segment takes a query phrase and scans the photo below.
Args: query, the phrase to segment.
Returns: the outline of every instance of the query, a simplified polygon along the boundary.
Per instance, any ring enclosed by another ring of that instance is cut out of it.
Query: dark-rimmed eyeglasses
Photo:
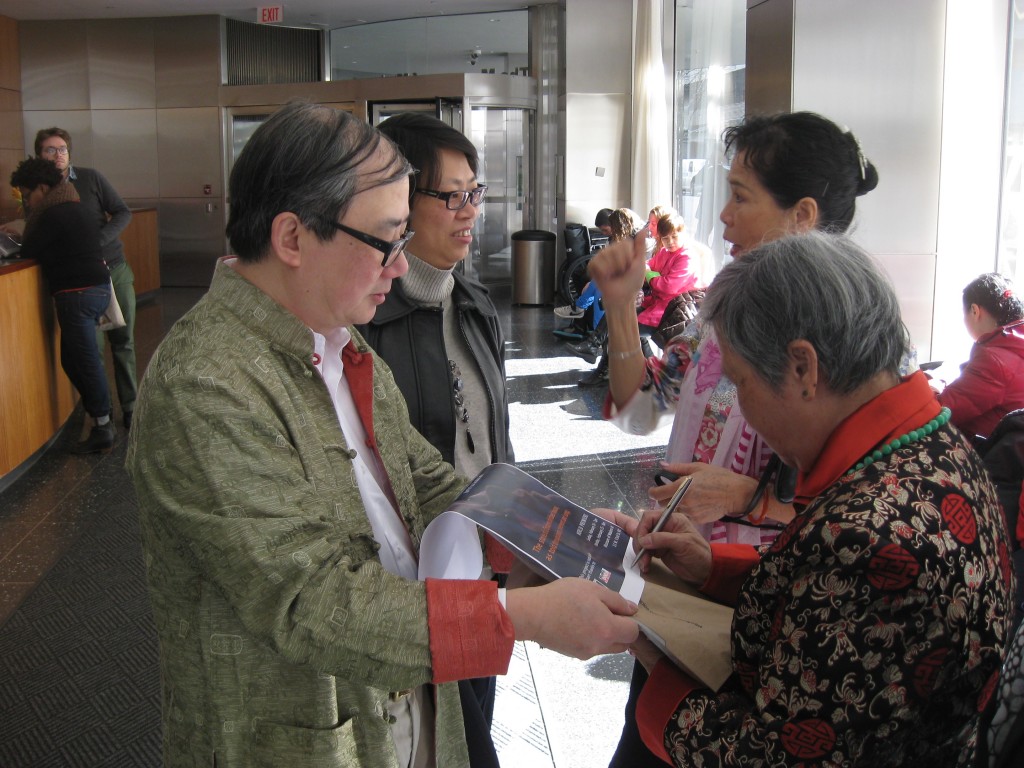
[[[445,201],[448,210],[461,210],[470,202],[474,207],[479,207],[485,196],[487,185],[482,184],[471,190],[458,190],[447,192],[422,188],[416,188],[416,192]]]
[[[69,155],[69,151],[67,146],[62,146],[60,147],[46,147],[41,150],[42,156],[51,157],[58,155],[63,156]]]
[[[385,268],[394,262],[403,251],[414,234],[413,230],[406,230],[398,241],[386,241],[361,231],[336,222],[330,222],[335,228],[368,245],[384,254],[380,267]]]

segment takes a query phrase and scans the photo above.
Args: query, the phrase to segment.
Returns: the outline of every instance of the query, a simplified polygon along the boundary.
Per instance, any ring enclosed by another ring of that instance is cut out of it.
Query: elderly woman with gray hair
[[[761,557],[752,545],[707,543],[686,515],[674,514],[662,533],[650,533],[656,513],[649,513],[634,527],[638,545],[647,548],[640,565],[646,570],[652,555],[711,597],[735,604],[731,644],[734,674],[717,692],[703,688],[642,641],[632,649],[651,674],[638,703],[637,720],[647,746],[676,765],[965,765],[972,759],[979,714],[991,693],[1009,635],[1012,585],[1007,536],[993,489],[970,443],[952,426],[921,372],[901,379],[897,371],[908,342],[893,289],[871,258],[848,240],[825,234],[804,234],[769,242],[727,266],[712,284],[701,311],[721,343],[724,373],[735,383],[744,416],[786,463],[799,471],[796,516]]]

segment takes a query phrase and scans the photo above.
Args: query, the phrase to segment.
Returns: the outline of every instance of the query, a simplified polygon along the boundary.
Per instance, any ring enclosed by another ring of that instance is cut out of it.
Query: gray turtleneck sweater
[[[464,476],[472,478],[493,461],[488,433],[491,416],[481,375],[467,345],[459,333],[456,315],[452,310],[453,269],[437,269],[407,251],[409,271],[400,279],[404,290],[410,300],[424,307],[439,307],[443,310],[444,344],[449,361],[453,361],[463,383],[462,393],[465,411],[470,418],[467,424],[460,421],[456,424],[455,467]],[[456,410],[461,415],[462,407]]]

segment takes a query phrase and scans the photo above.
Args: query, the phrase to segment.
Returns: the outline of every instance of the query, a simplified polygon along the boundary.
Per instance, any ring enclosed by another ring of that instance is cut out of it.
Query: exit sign
[[[283,21],[283,6],[267,6],[257,8],[257,23],[267,24],[270,23],[279,23]]]

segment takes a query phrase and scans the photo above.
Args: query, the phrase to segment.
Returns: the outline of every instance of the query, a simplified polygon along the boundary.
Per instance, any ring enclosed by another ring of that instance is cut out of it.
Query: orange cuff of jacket
[[[712,558],[711,571],[705,584],[699,590],[717,601],[731,605],[735,605],[740,589],[750,572],[759,561],[759,555],[757,549],[751,545],[741,544],[711,544]]]
[[[692,691],[699,687],[698,683],[665,658],[655,665],[637,701],[636,718],[639,732],[646,746],[661,759],[672,765],[672,761],[664,745],[666,729],[672,716],[682,700]]]
[[[427,579],[426,588],[430,650],[433,664],[433,683],[441,683],[470,678],[490,676],[507,673],[515,638],[513,624],[498,599],[496,583],[492,581]]]

